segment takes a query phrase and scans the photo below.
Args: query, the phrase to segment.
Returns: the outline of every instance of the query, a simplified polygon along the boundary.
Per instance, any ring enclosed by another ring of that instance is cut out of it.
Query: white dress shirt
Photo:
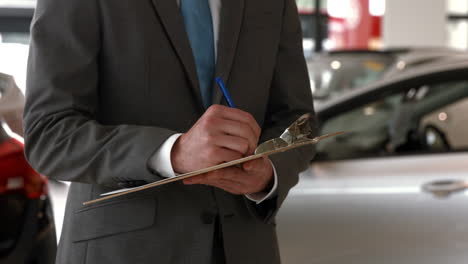
[[[176,174],[173,169],[171,159],[170,157],[172,148],[175,142],[182,134],[174,134],[166,140],[156,152],[150,159],[149,164],[150,167],[157,172],[162,176],[168,178],[176,176]],[[212,17],[213,29],[214,36],[215,58],[217,57],[217,45],[219,37],[220,14],[221,6],[221,0],[209,0],[209,4],[211,12]],[[277,174],[273,164],[271,164],[273,168],[274,178],[274,183],[272,189],[268,192],[262,192],[246,195],[246,197],[252,201],[256,202],[258,204],[274,196],[276,193],[278,183]],[[180,6],[180,0],[176,1]]]

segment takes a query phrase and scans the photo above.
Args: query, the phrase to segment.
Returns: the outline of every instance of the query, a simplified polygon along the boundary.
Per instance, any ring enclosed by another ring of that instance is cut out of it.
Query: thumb
[[[242,164],[242,167],[245,171],[249,172],[250,171],[254,171],[258,168],[259,164],[263,162],[263,159],[261,158],[253,160],[249,161],[248,161]]]

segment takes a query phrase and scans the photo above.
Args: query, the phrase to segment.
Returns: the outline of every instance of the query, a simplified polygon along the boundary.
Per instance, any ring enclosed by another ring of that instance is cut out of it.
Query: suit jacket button
[[[205,211],[201,213],[201,219],[203,224],[213,224],[216,216],[213,212]]]

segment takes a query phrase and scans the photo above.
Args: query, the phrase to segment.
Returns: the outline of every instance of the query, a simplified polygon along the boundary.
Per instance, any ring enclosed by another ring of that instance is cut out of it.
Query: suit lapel
[[[244,10],[244,0],[221,0],[222,4],[221,9],[218,46],[218,55],[215,76],[219,76],[226,82],[228,81],[237,46],[238,39],[242,23]],[[217,87],[213,91],[213,104],[219,104],[222,99],[222,91]]]
[[[198,80],[196,72],[196,68],[193,56],[188,38],[186,33],[182,15],[175,0],[152,0],[155,9],[161,20],[166,32],[184,67],[186,73],[189,78],[194,95],[200,106],[203,106]]]

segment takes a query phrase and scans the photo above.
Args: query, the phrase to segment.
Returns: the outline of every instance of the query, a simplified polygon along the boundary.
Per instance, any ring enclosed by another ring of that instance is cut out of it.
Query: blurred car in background
[[[447,59],[458,56],[466,56],[468,53],[459,50],[444,48],[399,48],[378,51],[364,50],[348,50],[334,51],[318,54],[307,60],[309,75],[316,105],[320,105],[330,99],[341,96],[344,92],[358,88],[381,79],[390,77],[401,73],[410,69],[434,62],[438,60]]]
[[[465,263],[468,258],[468,193],[463,191],[468,185],[468,60],[461,58],[452,58],[409,69],[403,73],[386,78],[328,101],[316,109],[319,125],[319,134],[342,131],[347,133],[321,142],[317,145],[317,155],[309,169],[301,174],[299,184],[293,188],[279,213],[277,221],[281,255],[284,263],[292,264],[305,263],[335,264],[348,263],[371,264],[432,264],[445,263],[458,264]]]
[[[352,51],[335,51],[318,54],[307,61],[308,68],[312,91],[314,96],[314,100],[320,103],[331,98],[338,96],[343,92],[349,89],[353,89],[382,78],[385,71],[395,63],[396,57],[391,52],[381,51],[356,50]]]
[[[9,130],[22,134],[21,123],[21,118],[24,101],[24,97],[11,76],[0,73],[0,115],[3,119],[0,128],[0,215],[1,222],[0,233],[0,263],[9,264],[49,264],[55,262],[56,247],[56,235],[50,199],[48,195],[47,180],[31,168],[24,157],[23,144]],[[5,120],[10,127],[6,127]]]

